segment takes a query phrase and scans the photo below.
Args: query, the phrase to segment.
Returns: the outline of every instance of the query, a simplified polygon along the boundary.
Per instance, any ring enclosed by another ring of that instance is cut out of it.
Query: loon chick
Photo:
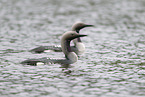
[[[34,53],[40,53],[48,51],[61,52],[62,52],[61,46],[57,46],[53,45],[55,46],[42,46],[35,48],[31,50],[30,51]],[[82,55],[80,54],[84,53],[85,49],[85,46],[82,42],[80,38],[81,37],[77,38],[73,40],[74,44],[74,46],[71,46],[72,51],[76,53],[78,55]],[[91,27],[94,25],[90,25],[80,22],[76,23],[72,26],[72,31],[76,31],[78,34],[80,30],[86,27]]]
[[[55,63],[64,64],[68,65],[66,64],[71,64],[77,62],[78,58],[79,57],[75,54],[77,53],[74,53],[71,49],[70,44],[71,40],[75,39],[75,38],[87,36],[87,35],[80,34],[75,32],[76,31],[71,31],[64,33],[62,36],[61,41],[61,45],[62,51],[65,55],[65,58],[58,59],[48,58],[44,57],[46,58],[34,59],[29,59],[22,62],[20,63],[22,64],[33,65],[46,64]]]

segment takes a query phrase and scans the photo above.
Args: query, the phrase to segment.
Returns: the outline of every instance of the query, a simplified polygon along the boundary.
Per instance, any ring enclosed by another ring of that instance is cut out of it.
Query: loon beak
[[[94,27],[94,25],[85,25],[85,27]]]
[[[80,34],[76,37],[78,38],[79,37],[84,37],[89,35],[87,35]]]
[[[77,35],[76,35],[73,37],[69,38],[69,40],[72,40],[76,38],[88,36],[89,35],[79,34]]]

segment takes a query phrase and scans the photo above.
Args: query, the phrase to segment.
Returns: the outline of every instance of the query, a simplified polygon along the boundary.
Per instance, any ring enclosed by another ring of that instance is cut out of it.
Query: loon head
[[[62,35],[61,41],[61,45],[63,53],[66,54],[69,52],[73,52],[72,51],[70,47],[70,41],[76,38],[81,37],[87,36],[87,35],[76,33],[78,32],[73,31],[69,31],[65,33]]]
[[[86,27],[93,27],[95,25],[92,25],[86,24],[82,22],[79,22],[75,23],[72,27],[72,31],[76,31],[78,34],[80,30]]]
[[[76,38],[81,37],[88,36],[86,35],[77,33],[74,31],[69,31],[65,33],[62,35],[62,40],[65,40],[70,41]]]

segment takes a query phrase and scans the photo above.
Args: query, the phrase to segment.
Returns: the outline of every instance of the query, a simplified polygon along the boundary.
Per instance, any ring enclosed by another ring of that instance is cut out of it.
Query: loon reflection
[[[77,57],[76,53],[73,52],[70,46],[71,39],[72,40],[76,38],[87,36],[87,35],[80,34],[75,32],[76,31],[69,31],[65,33],[62,35],[61,41],[61,45],[62,51],[65,55],[65,58],[58,59],[48,58],[44,57],[46,58],[34,59],[29,59],[22,62],[20,63],[23,64],[32,65],[47,64],[55,63],[64,64],[71,64],[77,62],[78,58],[78,55]]]
[[[85,52],[85,46],[82,42],[80,37],[77,38],[73,40],[74,46],[71,46],[71,50],[77,54],[77,55],[81,55],[82,54]],[[32,49],[31,52],[36,53],[40,53],[50,51],[58,52],[62,52],[62,50],[61,46],[57,46],[53,45],[55,46],[42,46]],[[76,31],[78,34],[80,30],[86,27],[93,27],[93,25],[90,25],[80,22],[76,23],[72,26],[72,31]]]

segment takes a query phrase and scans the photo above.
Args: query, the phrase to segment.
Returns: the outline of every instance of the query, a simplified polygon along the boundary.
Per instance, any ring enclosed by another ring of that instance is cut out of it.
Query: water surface
[[[24,97],[86,97],[141,97],[145,96],[145,9],[145,0],[76,0],[78,1],[70,0],[18,0],[0,0],[0,68],[0,93],[1,97],[17,97],[15,96]],[[54,53],[54,52],[39,54],[33,54],[27,51],[38,46],[43,45],[51,45],[55,44],[59,45],[61,36],[65,31],[71,30],[71,25],[77,21],[81,21],[86,23],[95,25],[95,28],[87,28],[83,29],[80,33],[87,34],[90,36],[82,38],[82,40],[86,46],[86,50],[85,54],[80,57],[78,62],[73,64],[71,68],[65,69],[66,68],[61,68],[59,64],[55,64],[40,66],[24,66],[19,63],[26,59],[31,58],[52,57],[56,58],[59,57],[64,57],[62,53]]]

